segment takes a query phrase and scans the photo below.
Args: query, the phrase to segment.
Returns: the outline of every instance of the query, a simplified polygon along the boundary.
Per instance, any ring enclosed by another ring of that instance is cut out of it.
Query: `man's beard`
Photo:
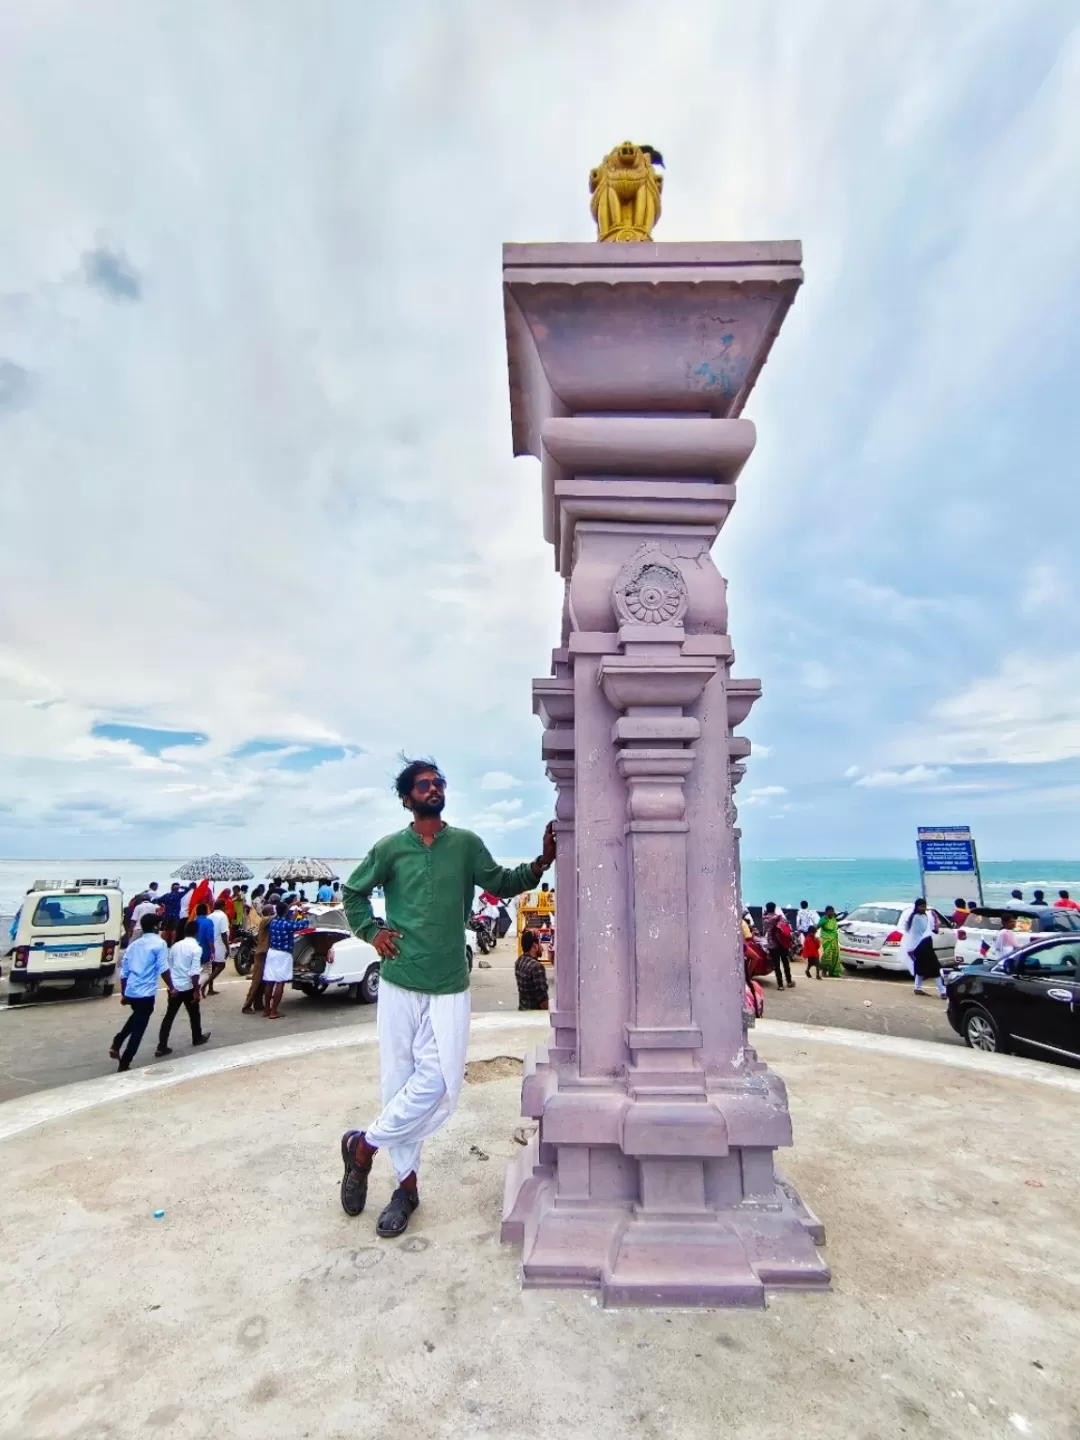
[[[445,797],[440,796],[424,801],[414,801],[412,807],[414,818],[419,819],[437,818],[443,811],[445,804]]]

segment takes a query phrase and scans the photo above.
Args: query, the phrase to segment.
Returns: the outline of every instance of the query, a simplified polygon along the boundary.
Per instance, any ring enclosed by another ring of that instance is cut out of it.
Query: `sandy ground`
[[[126,1017],[117,997],[68,1000],[58,994],[42,1003],[5,1009],[0,1003],[0,1101],[111,1073],[116,1066],[107,1057],[108,1044]],[[914,998],[908,978],[882,973],[809,982],[800,977],[795,989],[777,993],[770,978],[765,981],[766,1016],[960,1045],[946,1020],[943,1004],[934,997]],[[284,1019],[272,1028],[293,1034],[374,1022],[374,1008],[353,1003],[346,994],[330,994],[314,1001],[288,990],[283,1006]],[[205,1025],[212,1032],[212,1049],[266,1039],[268,1022],[239,1013],[248,984],[229,970],[218,984],[221,994],[205,1002]],[[474,1013],[514,1012],[518,1004],[512,970],[514,952],[504,941],[491,956],[491,969],[474,968],[472,982]],[[177,1054],[186,1053],[189,1034],[183,1012],[177,1018],[171,1042]],[[156,1027],[153,1022],[134,1064],[140,1068],[152,1064]],[[156,1019],[159,1025],[165,1003],[159,1000]],[[0,1002],[6,990],[6,979],[0,983]]]
[[[351,1221],[338,1208],[338,1135],[376,1106],[375,1048],[366,1042],[217,1075],[151,1091],[134,1074],[79,1089],[102,1096],[129,1082],[133,1097],[23,1132],[1,1142],[0,1440],[337,1440],[342,1437],[571,1437],[591,1440],[808,1437],[1039,1437],[1080,1440],[1080,1268],[1076,1256],[1076,1175],[1080,1152],[1080,1080],[1069,1071],[901,1042],[914,1058],[861,1050],[760,1030],[759,1049],[788,1079],[797,1138],[783,1166],[827,1225],[832,1294],[774,1296],[766,1312],[603,1311],[587,1293],[521,1291],[515,1251],[498,1243],[501,1185],[518,1119],[516,1060],[540,1034],[513,1024],[476,1034],[471,1060],[509,1059],[474,1069],[453,1122],[425,1149],[421,1208],[403,1241],[378,1241],[373,1218],[391,1188],[386,1166],[377,1162],[370,1213]],[[0,1107],[15,1119],[49,1096]]]

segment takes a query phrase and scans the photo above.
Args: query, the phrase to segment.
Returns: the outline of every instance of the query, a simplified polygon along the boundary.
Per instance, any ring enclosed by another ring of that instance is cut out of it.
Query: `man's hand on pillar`
[[[538,878],[554,861],[556,857],[556,840],[554,828],[554,821],[550,821],[545,828],[541,855],[532,863]]]

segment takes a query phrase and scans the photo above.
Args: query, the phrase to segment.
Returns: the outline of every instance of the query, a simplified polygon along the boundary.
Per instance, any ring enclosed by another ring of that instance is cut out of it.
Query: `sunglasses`
[[[433,788],[445,793],[446,785],[445,778],[439,777],[433,780],[425,779],[421,779],[416,782],[413,788],[419,795],[427,795]]]

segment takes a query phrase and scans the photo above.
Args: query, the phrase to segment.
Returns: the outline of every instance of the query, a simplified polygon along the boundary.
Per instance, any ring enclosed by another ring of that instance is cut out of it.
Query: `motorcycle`
[[[233,959],[235,969],[240,976],[248,976],[254,968],[256,940],[256,932],[246,928],[240,931],[240,936]]]
[[[482,955],[486,955],[495,949],[495,938],[491,921],[481,913],[470,917],[467,928],[474,933],[477,943],[477,947]]]

